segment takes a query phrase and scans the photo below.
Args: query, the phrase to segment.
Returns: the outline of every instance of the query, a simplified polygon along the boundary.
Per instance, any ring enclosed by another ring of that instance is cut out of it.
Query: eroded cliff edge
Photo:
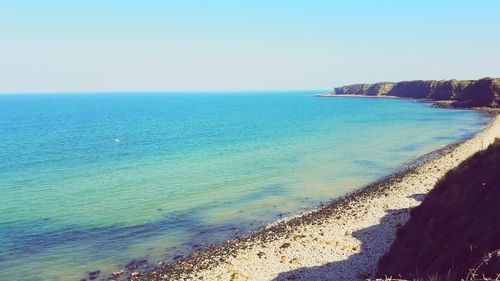
[[[390,96],[441,101],[445,100],[454,101],[450,104],[454,107],[489,107],[500,108],[500,78],[485,78],[477,80],[426,80],[406,81],[394,83],[392,82],[383,82],[371,84],[356,84],[333,88],[335,92],[329,95],[356,95],[379,96]]]

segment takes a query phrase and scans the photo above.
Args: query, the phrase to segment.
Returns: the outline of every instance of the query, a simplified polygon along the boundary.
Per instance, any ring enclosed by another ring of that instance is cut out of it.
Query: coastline
[[[383,98],[388,99],[401,98],[396,96],[382,95],[366,95],[348,94],[340,94],[330,93],[327,93],[323,94],[318,94],[314,96],[317,97],[349,97],[372,98]]]
[[[424,98],[420,98],[402,97],[387,95],[375,95],[353,94],[344,94],[327,93],[323,94],[318,94],[313,97],[322,97],[329,98],[334,97],[342,98],[346,97],[357,98],[363,98],[386,99],[402,99],[409,100],[417,102],[430,103],[433,107],[440,108],[452,109],[471,110],[479,111],[479,112],[493,116],[500,114],[500,108],[486,107],[460,107],[454,106],[455,100],[435,100]]]
[[[486,148],[496,137],[500,137],[500,116],[495,116],[482,131],[470,138],[435,151],[421,157],[394,174],[323,206],[295,217],[280,221],[235,240],[228,241],[188,255],[171,264],[160,263],[154,270],[143,275],[131,272],[132,280],[312,280],[321,280],[330,279],[347,280],[366,279],[374,276],[379,258],[389,249],[398,228],[408,220],[411,208],[417,206],[445,173],[476,152]]]

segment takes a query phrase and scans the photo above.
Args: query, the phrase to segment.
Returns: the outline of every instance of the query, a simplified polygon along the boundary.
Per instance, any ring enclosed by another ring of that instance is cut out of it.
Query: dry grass
[[[490,276],[484,275],[486,274],[480,272],[488,271],[488,267],[494,263],[500,261],[500,249],[496,250],[486,254],[475,266],[469,269],[469,274],[465,278],[457,278],[451,269],[446,276],[435,274],[424,278],[412,279],[413,280],[394,278],[376,279],[376,281],[454,281],[458,280],[465,281],[500,281],[500,273],[489,274]]]

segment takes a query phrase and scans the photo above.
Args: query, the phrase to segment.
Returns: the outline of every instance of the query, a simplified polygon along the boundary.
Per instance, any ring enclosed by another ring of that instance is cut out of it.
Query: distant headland
[[[422,99],[441,102],[438,104],[454,107],[470,108],[475,107],[487,107],[500,108],[500,78],[491,78],[487,77],[479,80],[421,80],[397,82],[382,82],[371,84],[356,84],[343,86],[334,88],[334,92],[322,95],[321,96],[360,95],[382,97],[394,97]]]

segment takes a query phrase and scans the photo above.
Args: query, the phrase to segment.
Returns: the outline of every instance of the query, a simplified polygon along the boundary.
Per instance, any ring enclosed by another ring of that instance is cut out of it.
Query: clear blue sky
[[[348,83],[421,79],[470,79],[488,76],[500,76],[500,1],[430,1],[416,0],[412,1],[256,0],[167,1],[155,0],[0,0],[0,92],[96,91],[227,90],[326,89]]]

